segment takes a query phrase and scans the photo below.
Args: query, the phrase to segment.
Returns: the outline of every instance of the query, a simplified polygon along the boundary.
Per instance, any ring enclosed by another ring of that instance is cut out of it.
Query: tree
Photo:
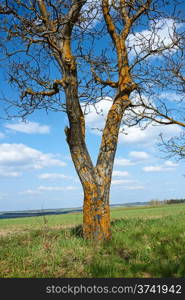
[[[9,83],[17,87],[20,93],[20,98],[11,100],[4,97],[7,114],[12,117],[11,108],[17,108],[18,115],[24,118],[38,109],[42,109],[67,112],[69,126],[65,128],[66,138],[74,165],[84,190],[83,223],[83,232],[84,238],[98,241],[103,240],[109,240],[111,236],[110,222],[109,194],[114,161],[121,122],[133,125],[139,122],[145,125],[145,120],[154,120],[165,124],[170,123],[178,124],[178,118],[169,118],[163,107],[154,105],[149,96],[159,87],[159,81],[154,79],[153,75],[160,71],[160,60],[154,69],[150,57],[160,56],[171,51],[178,52],[183,41],[183,34],[178,32],[178,27],[174,24],[181,24],[182,16],[181,8],[184,2],[175,1],[171,4],[164,0],[104,0],[100,1],[72,0],[59,1],[41,0],[32,0],[26,2],[22,0],[3,0],[0,6],[1,24],[1,53],[7,59],[8,67],[3,66],[9,75]],[[82,106],[102,100],[107,95],[112,96],[112,104],[107,116],[106,123],[102,133],[102,138],[96,165],[94,167],[88,151],[85,138],[85,114]],[[167,42],[161,41],[160,32],[164,22],[169,30],[169,37]],[[101,46],[101,40],[105,46]],[[144,34],[139,32],[145,30]],[[65,101],[61,98],[65,96]],[[168,20],[173,23],[169,24]]]

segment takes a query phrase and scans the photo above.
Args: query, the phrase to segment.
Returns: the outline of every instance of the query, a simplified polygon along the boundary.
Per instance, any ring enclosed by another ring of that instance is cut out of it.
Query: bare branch
[[[99,82],[100,83],[104,86],[109,86],[113,88],[118,88],[118,82],[114,82],[110,80],[102,80],[96,73],[92,65],[91,68],[91,69],[95,82]]]
[[[102,0],[102,9],[104,17],[104,18],[106,22],[107,29],[110,35],[115,46],[117,47],[119,38],[118,34],[116,32],[116,28],[111,17],[110,12],[110,8],[111,8],[109,4],[109,0]]]
[[[23,98],[27,96],[27,95],[38,96],[44,96],[42,97],[48,96],[52,96],[58,93],[59,93],[60,89],[59,91],[59,85],[63,87],[65,87],[65,80],[63,79],[61,80],[55,80],[53,84],[53,88],[49,90],[46,90],[38,92],[34,91],[30,88],[29,88],[25,91],[23,92],[22,97]]]
[[[149,9],[152,2],[152,0],[147,0],[141,7],[137,12],[136,14],[132,16],[131,21],[132,24],[142,15]]]

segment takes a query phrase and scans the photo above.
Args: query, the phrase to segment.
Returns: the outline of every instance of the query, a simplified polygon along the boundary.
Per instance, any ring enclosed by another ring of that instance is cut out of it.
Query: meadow
[[[98,278],[137,277],[141,278],[146,277],[154,278],[173,277],[185,277],[185,204],[175,204],[173,205],[162,205],[154,207],[149,206],[129,208],[121,207],[111,209],[112,229],[112,237],[111,241],[99,245],[83,240],[81,227],[82,219],[82,213],[72,213],[64,215],[59,215],[11,219],[4,219],[0,220],[0,278],[10,277],[41,278],[55,277],[71,278],[75,277],[82,278]]]

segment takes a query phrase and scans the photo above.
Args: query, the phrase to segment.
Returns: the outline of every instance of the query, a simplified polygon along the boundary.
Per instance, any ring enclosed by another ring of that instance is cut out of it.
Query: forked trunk
[[[84,135],[84,124],[80,107],[76,105],[76,110],[69,114],[70,127],[66,129],[67,142],[68,142],[73,162],[83,187],[84,193],[83,220],[83,238],[96,242],[109,240],[111,238],[110,221],[109,194],[114,160],[117,144],[120,124],[123,112],[129,104],[128,97],[128,93],[121,98],[116,98],[108,114],[106,124],[103,132],[101,144],[96,166],[93,166],[91,159],[86,146]],[[73,99],[73,104],[75,101],[74,94],[69,99]],[[122,98],[124,101],[122,104]]]
[[[93,240],[97,242],[101,241],[110,240],[111,236],[110,222],[110,218],[109,195],[109,187],[107,186],[103,188],[104,192],[100,196],[99,192],[99,187],[95,184],[91,184],[90,186],[85,188],[84,193],[83,219],[83,236],[84,238],[89,240]]]
[[[124,76],[123,83],[121,81],[121,86],[123,85],[124,89],[119,89],[110,109],[107,118],[104,130],[103,129],[102,139],[96,165],[94,167],[88,151],[85,140],[85,122],[84,115],[81,108],[78,95],[78,85],[76,64],[74,59],[70,54],[70,60],[68,59],[64,66],[65,74],[65,81],[64,88],[66,96],[66,107],[70,126],[65,128],[66,137],[70,150],[72,159],[78,175],[82,184],[84,192],[83,221],[83,235],[85,239],[92,240],[96,242],[108,240],[111,238],[110,223],[109,194],[112,174],[114,160],[117,146],[119,130],[122,117],[125,110],[130,104],[129,96],[130,94],[129,84],[130,77]],[[68,43],[66,43],[66,48],[69,50]],[[70,51],[67,52],[69,55]]]

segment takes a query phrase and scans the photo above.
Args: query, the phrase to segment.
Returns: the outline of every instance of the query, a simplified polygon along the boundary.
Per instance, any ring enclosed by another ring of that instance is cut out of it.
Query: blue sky
[[[44,111],[37,111],[28,118],[27,122],[22,122],[18,119],[6,120],[0,119],[0,211],[79,207],[83,205],[83,193],[81,185],[71,160],[68,146],[65,140],[64,128],[68,123],[65,113],[59,112],[55,113],[50,111],[47,115]],[[111,204],[141,201],[149,201],[153,199],[162,200],[172,198],[185,198],[185,192],[184,161],[179,162],[169,159],[162,158],[163,154],[159,150],[157,145],[159,142],[159,134],[162,132],[164,137],[169,138],[181,133],[182,129],[174,125],[164,126],[157,126],[152,123],[144,130],[136,126],[128,128],[127,126],[122,127],[126,134],[120,133],[112,181],[110,200]],[[94,164],[96,160],[101,138],[101,132],[93,128],[103,128],[107,112],[110,107],[112,99],[107,96],[96,105],[96,111],[93,105],[89,109],[89,113],[86,117],[86,124],[87,144]],[[166,20],[168,26],[163,25],[158,34],[163,42],[167,44],[170,42],[170,28],[173,24],[171,20]],[[3,73],[1,77],[0,90],[6,89],[7,94],[17,96],[16,91],[11,89],[5,84],[4,79],[7,76]],[[141,52],[137,43],[138,34],[134,37],[130,34],[130,46],[135,43],[138,53]],[[176,100],[176,95],[168,90],[160,98],[167,99],[171,95],[171,101]],[[141,34],[147,37],[150,33],[150,28],[151,24],[149,24],[149,28],[142,31]],[[130,52],[131,59],[134,59],[134,53]]]
[[[64,113],[50,113],[47,116],[44,112],[40,112],[30,117],[30,119],[26,124],[16,120],[8,121],[2,120],[0,130],[1,141],[0,146],[0,210],[13,210],[36,209],[57,208],[78,207],[83,205],[83,192],[79,181],[70,158],[70,155],[63,131],[64,127],[68,122]],[[184,176],[184,163],[160,158],[162,156],[157,147],[157,142],[160,140],[158,136],[161,131],[166,137],[170,137],[182,130],[175,126],[150,126],[144,131],[139,128],[127,128],[127,135],[120,134],[113,175],[110,200],[112,204],[139,201],[148,201],[152,199],[158,199],[177,198],[184,197],[185,193]],[[102,117],[92,108],[89,114],[86,118],[87,124],[87,143],[94,162],[96,161],[97,153],[100,140],[100,132],[91,128],[103,126],[106,111],[110,105],[110,99],[105,99],[97,105],[97,111],[104,109],[105,113]]]

